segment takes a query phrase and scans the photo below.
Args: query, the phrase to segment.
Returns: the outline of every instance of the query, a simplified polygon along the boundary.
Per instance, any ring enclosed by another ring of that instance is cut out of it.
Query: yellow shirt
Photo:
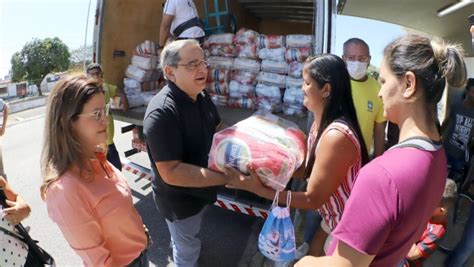
[[[359,124],[367,150],[369,154],[373,146],[374,132],[374,123],[381,123],[385,121],[383,114],[383,104],[381,100],[378,96],[378,94],[380,87],[378,83],[374,78],[369,76],[366,81],[362,82],[351,80],[352,96]]]
[[[117,86],[105,83],[103,83],[103,87],[105,94],[105,100],[107,105],[110,101],[110,98],[116,96],[117,92]],[[114,121],[112,116],[111,113],[108,117],[107,134],[107,145],[109,145],[113,143],[114,131]]]

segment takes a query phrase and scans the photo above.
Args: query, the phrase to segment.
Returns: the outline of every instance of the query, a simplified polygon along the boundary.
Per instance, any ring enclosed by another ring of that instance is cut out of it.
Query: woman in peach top
[[[122,174],[106,160],[106,156],[101,148],[105,144],[107,136],[106,131],[108,110],[105,104],[104,92],[97,80],[81,76],[65,77],[55,87],[48,98],[44,145],[42,153],[42,168],[44,179],[41,189],[42,196],[46,203],[49,217],[58,225],[68,243],[81,258],[85,266],[148,266],[146,249],[148,238],[140,216],[133,206],[130,188]]]

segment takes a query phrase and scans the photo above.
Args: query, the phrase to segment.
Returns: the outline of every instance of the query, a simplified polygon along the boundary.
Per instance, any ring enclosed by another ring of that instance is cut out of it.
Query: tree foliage
[[[83,64],[85,60],[87,66],[88,64],[92,63],[92,45],[88,45],[86,46],[82,46],[78,48],[71,51],[71,55],[70,59],[72,64],[76,65]]]
[[[34,39],[30,42],[26,43],[20,52],[16,52],[12,57],[11,61],[12,69],[12,80],[16,82],[25,80],[36,85],[40,88],[40,84],[45,75],[52,72],[58,72],[67,70],[70,65],[70,53],[68,48],[59,38],[55,37],[56,38]]]

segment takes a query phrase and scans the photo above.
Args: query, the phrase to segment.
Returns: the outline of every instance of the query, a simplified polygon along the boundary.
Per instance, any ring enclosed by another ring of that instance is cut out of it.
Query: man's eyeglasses
[[[344,56],[346,55],[343,56],[346,61],[351,61],[368,62],[370,60],[370,56]]]
[[[201,61],[193,61],[186,64],[176,64],[179,66],[183,66],[189,71],[194,71],[200,67],[202,66],[206,68],[210,67],[207,60],[203,60]]]
[[[109,110],[109,105],[106,105],[106,107],[102,109],[98,109],[93,111],[93,112],[85,114],[79,114],[75,116],[85,116],[94,117],[94,119],[98,122],[100,122],[108,117],[110,113]]]

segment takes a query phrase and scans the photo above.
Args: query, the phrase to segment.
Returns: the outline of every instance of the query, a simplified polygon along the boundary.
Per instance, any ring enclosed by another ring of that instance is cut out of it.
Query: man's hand
[[[260,178],[252,166],[248,166],[247,168],[250,174],[249,176],[244,175],[234,168],[230,166],[226,166],[224,172],[229,179],[226,187],[233,189],[239,189],[251,192],[259,195],[259,193],[267,187],[263,184]]]

